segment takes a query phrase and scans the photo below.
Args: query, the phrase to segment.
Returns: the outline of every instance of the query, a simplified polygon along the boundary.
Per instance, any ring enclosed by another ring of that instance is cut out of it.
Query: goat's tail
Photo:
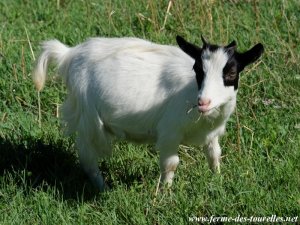
[[[59,67],[65,67],[65,61],[68,51],[69,53],[70,48],[65,45],[57,40],[51,40],[49,41],[43,42],[42,47],[42,52],[37,61],[37,63],[32,75],[33,81],[38,91],[41,91],[44,86],[46,78],[46,76],[48,65],[51,61],[54,61],[58,66],[59,70],[63,69]]]

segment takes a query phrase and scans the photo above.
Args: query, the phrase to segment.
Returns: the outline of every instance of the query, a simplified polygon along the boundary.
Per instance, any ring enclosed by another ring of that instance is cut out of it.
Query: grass
[[[168,11],[168,1],[135,1],[131,0],[97,1],[78,1],[62,0],[52,1],[2,0],[0,4],[0,166],[0,224],[187,224],[192,216],[272,216],[300,216],[300,101],[299,97],[300,83],[300,26],[299,1],[294,0],[286,1],[273,0],[259,1],[196,1],[175,0]],[[73,139],[64,137],[60,128],[57,109],[65,97],[65,86],[55,78],[55,71],[51,70],[46,86],[41,95],[41,127],[39,127],[37,94],[30,78],[40,41],[56,38],[70,45],[75,45],[92,36],[118,37],[125,36],[136,36],[160,43],[175,44],[175,34],[181,34],[189,40],[200,44],[200,35],[214,43],[229,43],[232,39],[237,40],[239,50],[244,51],[259,41],[267,48],[262,60],[247,69],[241,76],[237,110],[228,123],[227,132],[222,139],[223,159],[220,175],[213,175],[209,170],[201,148],[189,146],[180,148],[180,161],[172,191],[155,195],[159,173],[157,153],[151,152],[151,146],[117,143],[113,158],[98,162],[112,191],[101,194],[97,193],[79,166]]]

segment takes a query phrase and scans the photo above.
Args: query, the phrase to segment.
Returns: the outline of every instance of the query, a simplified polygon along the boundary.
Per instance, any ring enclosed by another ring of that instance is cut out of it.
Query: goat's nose
[[[211,100],[207,98],[199,98],[198,101],[198,108],[199,112],[205,112],[209,111],[210,107]]]
[[[210,99],[206,98],[199,98],[198,102],[199,106],[206,106],[206,107],[210,105],[211,101]]]

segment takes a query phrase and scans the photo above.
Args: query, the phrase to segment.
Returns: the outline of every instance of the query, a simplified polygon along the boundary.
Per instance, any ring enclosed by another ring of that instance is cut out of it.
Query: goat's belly
[[[148,129],[136,130],[128,128],[126,129],[115,126],[105,126],[106,130],[117,139],[120,140],[125,140],[134,142],[139,143],[154,143],[156,140],[156,136],[157,138],[156,132],[152,129]]]
[[[138,143],[154,143],[156,140],[156,135],[155,135],[150,131],[149,131],[146,133],[138,133],[126,132],[125,130],[124,135],[125,133],[125,138],[126,140]]]

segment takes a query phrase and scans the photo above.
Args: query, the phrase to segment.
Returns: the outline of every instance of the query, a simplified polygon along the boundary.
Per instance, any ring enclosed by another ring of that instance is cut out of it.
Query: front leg
[[[218,136],[213,139],[212,140],[211,142],[204,146],[204,150],[207,158],[210,169],[214,172],[216,172],[220,173],[220,165],[221,151],[221,147],[220,147],[218,139],[219,139]]]
[[[174,174],[179,163],[178,150],[179,145],[178,142],[178,138],[177,140],[172,138],[172,139],[167,140],[159,141],[156,146],[159,151],[160,161],[160,166],[161,176],[160,187],[166,183],[169,188],[172,184]]]
[[[167,184],[169,188],[172,184],[173,180],[176,169],[179,163],[179,158],[176,151],[176,153],[166,154],[160,154],[160,161],[161,179],[161,184],[159,185],[166,184]]]

